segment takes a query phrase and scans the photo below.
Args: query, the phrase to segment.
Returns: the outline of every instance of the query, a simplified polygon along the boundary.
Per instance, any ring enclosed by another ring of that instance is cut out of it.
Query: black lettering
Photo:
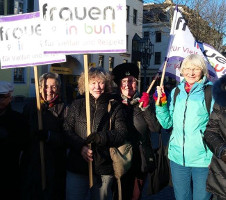
[[[73,20],[72,16],[72,12],[68,7],[65,7],[61,8],[59,15],[61,17],[59,18],[65,21],[67,21],[71,20],[72,21]],[[69,13],[69,17],[68,18],[64,18],[62,14],[64,11],[68,12]]]

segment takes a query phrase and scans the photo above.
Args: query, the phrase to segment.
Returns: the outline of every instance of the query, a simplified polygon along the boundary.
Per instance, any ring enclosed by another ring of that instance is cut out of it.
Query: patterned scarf
[[[193,85],[190,85],[187,81],[185,84],[185,90],[188,94],[192,88]]]
[[[121,95],[122,99],[122,103],[126,105],[136,105],[134,104],[139,103],[140,97],[139,99],[139,94],[137,91],[132,98],[128,98],[122,94]]]
[[[41,103],[46,109],[47,107],[47,109],[52,107],[58,102],[59,98],[58,99],[59,95],[56,95],[54,98],[49,101],[45,101],[41,96]]]

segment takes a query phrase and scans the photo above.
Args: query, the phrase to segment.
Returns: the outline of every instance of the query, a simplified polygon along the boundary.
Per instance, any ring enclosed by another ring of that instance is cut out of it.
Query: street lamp
[[[146,72],[150,64],[150,60],[152,55],[153,55],[154,51],[154,46],[151,42],[149,37],[146,37],[142,38],[139,42],[139,48],[141,63],[143,70],[143,91],[146,91]]]

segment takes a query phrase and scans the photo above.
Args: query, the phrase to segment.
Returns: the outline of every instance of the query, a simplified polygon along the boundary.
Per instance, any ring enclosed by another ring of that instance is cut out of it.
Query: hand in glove
[[[167,98],[165,93],[164,90],[163,85],[162,87],[158,86],[157,87],[157,88],[154,94],[153,95],[154,100],[155,100],[157,106],[158,95],[160,98],[160,100],[159,105],[162,106],[166,104],[167,104]]]
[[[98,133],[92,133],[87,137],[86,142],[88,144],[92,143],[99,144],[101,140],[101,138]]]
[[[37,137],[40,141],[46,141],[48,138],[48,131],[44,130],[36,130],[35,133]]]
[[[144,108],[148,106],[149,104],[149,94],[145,92],[144,93],[143,91],[142,96],[139,101],[140,102],[144,103],[142,105],[143,109]]]

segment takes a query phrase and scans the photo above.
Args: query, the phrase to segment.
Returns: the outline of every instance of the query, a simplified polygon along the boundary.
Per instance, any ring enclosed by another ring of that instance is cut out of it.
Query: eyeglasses
[[[184,70],[183,68],[184,72],[189,72],[193,71],[194,73],[198,73],[202,70],[199,68],[184,68]]]
[[[135,81],[137,80],[132,79],[130,80],[122,80],[121,82],[123,86],[130,85],[137,82]]]

